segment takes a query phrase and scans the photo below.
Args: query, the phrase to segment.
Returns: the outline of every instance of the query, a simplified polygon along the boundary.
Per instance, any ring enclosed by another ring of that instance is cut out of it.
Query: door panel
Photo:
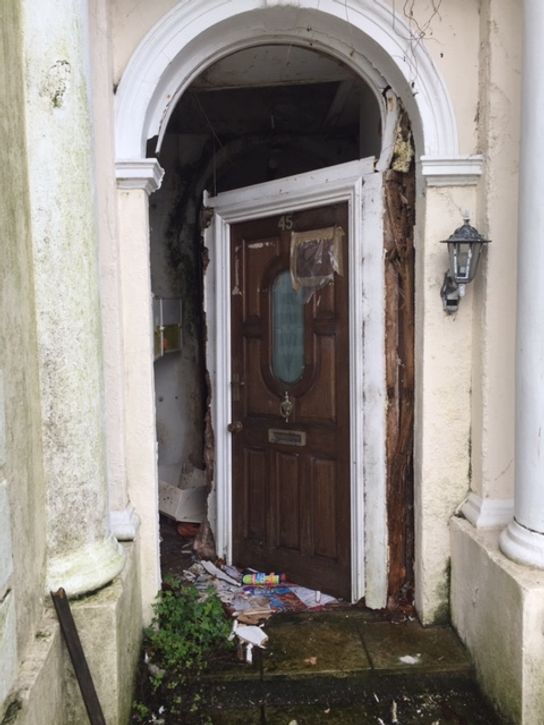
[[[348,598],[350,591],[349,366],[347,204],[343,203],[235,224],[231,227],[232,420],[242,422],[242,430],[232,436],[233,466],[233,563],[263,570],[283,571],[295,582]],[[346,233],[342,241],[343,275],[335,274],[333,282],[315,292],[307,302],[293,292],[290,276],[291,231],[300,232],[340,225]],[[293,406],[287,418],[289,404]]]

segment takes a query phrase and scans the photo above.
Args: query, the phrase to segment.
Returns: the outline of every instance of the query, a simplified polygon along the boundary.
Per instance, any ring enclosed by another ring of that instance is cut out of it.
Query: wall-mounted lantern
[[[473,280],[477,271],[480,254],[483,246],[491,241],[484,239],[476,229],[470,225],[468,212],[464,211],[464,224],[455,230],[448,239],[441,242],[448,244],[449,262],[449,270],[446,272],[441,290],[441,294],[444,310],[449,314],[457,311],[460,299],[464,296],[465,285]]]

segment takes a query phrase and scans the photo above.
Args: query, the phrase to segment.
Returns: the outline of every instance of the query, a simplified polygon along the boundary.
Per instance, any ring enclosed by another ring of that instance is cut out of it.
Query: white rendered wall
[[[462,210],[476,208],[476,186],[440,187],[428,186],[425,192],[425,199],[419,198],[416,212],[421,236],[417,240],[416,269],[416,320],[415,481],[415,560],[416,606],[424,623],[447,619],[449,607],[448,575],[450,554],[448,521],[465,496],[469,485],[471,407],[472,289],[468,289],[457,313],[449,315],[444,314],[439,292],[448,263],[446,246],[439,244],[439,240],[447,238],[462,222]]]
[[[126,469],[129,495],[141,520],[139,535],[140,575],[144,621],[149,622],[152,613],[151,606],[160,587],[158,490],[153,357],[152,313],[149,246],[148,195],[144,188],[124,189],[118,190],[118,204],[121,286],[123,299],[123,315],[125,366],[125,413],[124,422],[126,453]]]

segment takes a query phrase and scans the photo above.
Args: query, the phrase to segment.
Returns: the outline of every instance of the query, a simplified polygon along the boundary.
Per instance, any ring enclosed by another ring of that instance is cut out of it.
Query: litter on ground
[[[338,599],[318,591],[287,582],[274,585],[242,584],[243,572],[232,566],[218,566],[209,561],[201,561],[194,564],[182,574],[186,580],[192,582],[198,590],[204,592],[210,587],[214,587],[220,599],[233,616],[250,615],[257,620],[260,615],[264,618],[278,612],[297,612],[309,610],[318,610],[332,604],[338,603]]]
[[[216,590],[218,596],[235,620],[231,637],[237,637],[240,646],[245,647],[245,659],[249,664],[252,660],[253,647],[265,648],[268,637],[258,625],[264,622],[274,613],[312,611],[321,610],[329,605],[338,603],[338,599],[314,590],[284,581],[284,576],[274,577],[270,575],[262,577],[263,581],[282,581],[278,584],[259,584],[243,585],[243,577],[248,574],[232,566],[218,566],[211,561],[201,560],[184,571],[183,576],[189,582],[203,595],[212,587]],[[259,579],[252,576],[252,580]]]

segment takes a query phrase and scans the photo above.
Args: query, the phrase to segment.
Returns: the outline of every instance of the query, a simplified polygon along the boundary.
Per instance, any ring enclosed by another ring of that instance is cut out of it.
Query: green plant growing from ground
[[[144,631],[144,662],[140,696],[146,703],[136,702],[133,708],[132,721],[136,723],[168,722],[180,722],[179,717],[183,712],[183,722],[203,722],[200,712],[204,702],[203,689],[199,681],[211,658],[220,655],[233,647],[228,638],[231,631],[231,624],[215,591],[211,589],[204,593],[199,592],[192,586],[174,577],[167,577],[154,605],[154,616],[151,626]]]

